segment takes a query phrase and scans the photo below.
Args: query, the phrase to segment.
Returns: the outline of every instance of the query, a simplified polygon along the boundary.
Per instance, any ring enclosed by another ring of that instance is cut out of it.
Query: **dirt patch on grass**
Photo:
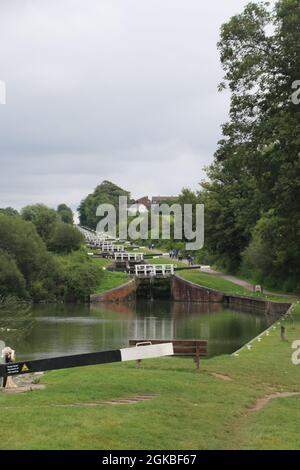
[[[211,372],[210,375],[214,377],[215,378],[225,381],[231,382],[233,380],[230,376],[218,373]]]
[[[277,392],[258,399],[255,404],[254,406],[249,409],[250,412],[254,412],[262,410],[271,400],[278,398],[286,398],[296,396],[300,396],[300,392]]]
[[[44,374],[39,372],[40,373],[35,373],[26,375],[22,375],[13,377],[9,377],[10,381],[8,381],[8,386],[5,388],[0,388],[1,393],[12,394],[28,392],[36,390],[41,390],[47,387],[38,383],[40,379],[40,377]]]
[[[152,395],[149,394],[145,395],[140,395],[124,399],[107,400],[103,401],[91,402],[75,403],[71,404],[51,405],[57,407],[93,407],[103,405],[120,405],[135,404],[146,401],[151,400],[157,397],[159,395]]]
[[[1,392],[7,394],[15,394],[33,391],[36,390],[42,390],[46,388],[45,385],[31,384],[32,385],[23,386],[19,386],[15,388],[1,388]]]

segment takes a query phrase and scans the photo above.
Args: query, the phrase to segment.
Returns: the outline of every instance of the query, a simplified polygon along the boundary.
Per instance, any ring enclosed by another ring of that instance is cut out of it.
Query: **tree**
[[[65,223],[73,225],[73,213],[72,209],[65,204],[60,204],[57,209],[57,212],[61,221]]]
[[[298,0],[279,0],[272,10],[265,2],[249,3],[240,14],[233,17],[222,27],[219,45],[221,60],[225,73],[225,80],[220,88],[229,87],[231,94],[230,119],[223,127],[223,137],[208,172],[209,180],[203,184],[206,213],[207,242],[210,248],[229,269],[235,271],[239,269],[242,258],[247,255],[248,262],[254,246],[265,247],[269,259],[263,270],[265,278],[281,284],[289,278],[294,287],[300,275],[299,243],[300,239],[299,217],[300,183],[300,109],[291,102],[292,83],[299,78],[300,62],[298,47],[300,40],[300,9]],[[272,237],[273,251],[268,251],[265,236],[267,227],[277,227]],[[287,262],[294,271],[286,270]]]
[[[104,204],[106,203],[111,204],[115,207],[118,215],[119,200],[119,196],[125,196],[130,198],[130,193],[124,190],[113,183],[108,181],[104,181],[99,185],[97,186],[93,193],[89,194],[81,203],[78,209],[79,213],[80,224],[95,230],[97,226],[99,219],[96,215],[97,208],[100,204]]]
[[[26,295],[30,296],[34,300],[54,300],[56,295],[56,287],[60,277],[57,263],[54,257],[48,252],[45,244],[37,232],[33,223],[24,220],[18,216],[11,216],[0,214],[0,247],[3,253],[7,254],[11,260],[14,260],[17,267],[25,280]],[[10,262],[10,269],[13,270],[14,264]],[[20,277],[20,288],[22,282]],[[8,283],[7,290],[10,291]],[[8,257],[5,262],[8,263]],[[14,275],[17,276],[16,270]]]
[[[60,286],[60,294],[63,300],[71,302],[76,302],[80,301],[82,302],[89,301],[90,294],[95,293],[100,284],[103,273],[99,267],[90,259],[89,259],[84,251],[78,251],[68,255],[57,258],[62,274],[62,280]]]
[[[6,253],[0,249],[0,296],[14,295],[21,298],[27,297],[26,296],[25,280],[24,277],[20,271],[14,258]]]
[[[270,210],[259,219],[253,231],[251,242],[244,252],[243,257],[242,269],[245,274],[249,275],[252,273],[262,284],[271,286],[282,290],[291,291],[296,289],[300,290],[300,282],[296,263],[300,258],[300,245],[292,241],[289,233],[290,229],[273,210]]]
[[[69,253],[79,249],[83,242],[83,237],[79,231],[79,230],[69,224],[60,222],[56,224],[52,237],[49,242],[48,246],[51,251],[55,251],[57,253]]]
[[[53,235],[56,224],[59,219],[57,213],[54,209],[51,209],[46,206],[42,204],[33,205],[27,206],[22,209],[21,214],[24,220],[32,222],[35,226],[38,233],[47,245]]]
[[[11,207],[7,207],[5,208],[0,208],[0,213],[2,213],[8,215],[19,215],[18,211],[14,209]]]
[[[8,345],[16,345],[18,341],[24,341],[31,331],[34,325],[34,321],[32,313],[31,305],[27,302],[22,301],[17,297],[11,295],[0,296],[0,323],[1,339]]]

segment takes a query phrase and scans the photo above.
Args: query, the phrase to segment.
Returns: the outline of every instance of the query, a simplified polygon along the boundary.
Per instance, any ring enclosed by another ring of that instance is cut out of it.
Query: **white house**
[[[138,213],[142,214],[143,213],[147,213],[148,211],[147,207],[143,204],[137,203],[135,203],[128,207],[128,215],[130,216],[134,216],[138,214]]]

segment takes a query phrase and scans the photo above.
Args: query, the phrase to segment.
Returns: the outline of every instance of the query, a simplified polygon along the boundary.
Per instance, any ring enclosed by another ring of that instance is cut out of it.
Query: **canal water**
[[[271,322],[264,315],[227,309],[220,304],[155,301],[140,301],[132,303],[106,303],[94,305],[35,305],[27,314],[17,313],[6,314],[4,318],[0,316],[0,339],[16,350],[18,360],[26,360],[122,348],[128,346],[129,338],[142,339],[208,339],[210,357],[233,352],[265,329]]]

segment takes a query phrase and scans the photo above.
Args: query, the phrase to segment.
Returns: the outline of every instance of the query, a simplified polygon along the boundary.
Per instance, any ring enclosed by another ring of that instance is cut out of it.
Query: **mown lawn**
[[[193,270],[179,271],[178,275],[183,278],[194,283],[213,289],[220,291],[226,294],[249,295],[252,293],[250,291],[240,286],[222,278],[216,275],[208,274],[202,272],[198,269]]]
[[[282,295],[274,293],[274,295],[267,295],[259,293],[253,293],[253,291],[245,288],[226,279],[224,279],[220,276],[206,273],[202,272],[198,269],[193,270],[188,270],[178,271],[177,275],[181,276],[183,278],[196,284],[220,291],[226,294],[235,295],[239,295],[255,297],[265,300],[270,300],[280,302],[284,302],[291,303],[297,300],[297,296],[290,296]]]
[[[103,258],[92,258],[93,262],[101,268],[106,268],[112,264],[112,260],[111,259]]]
[[[106,268],[112,264],[112,260],[103,258],[93,258],[93,262],[99,266],[99,268],[103,270],[103,275],[99,286],[96,290],[95,294],[101,294],[109,290],[120,286],[125,283],[129,280],[129,276],[125,273],[121,272],[116,272],[108,271]]]
[[[173,264],[178,267],[187,267],[186,263],[181,262],[176,259],[172,259],[161,256],[157,257],[151,258],[146,258],[145,261],[148,264]],[[158,255],[153,255],[156,256]]]
[[[254,342],[251,350],[245,348],[236,356],[223,356],[202,361],[201,370],[197,374],[191,358],[166,358],[143,361],[139,370],[133,362],[65,370],[46,373],[42,380],[48,387],[44,390],[16,395],[0,394],[0,449],[7,449],[274,449],[300,449],[299,423],[300,419],[300,396],[289,398],[277,398],[258,411],[250,411],[257,399],[275,392],[288,391],[300,391],[300,367],[291,363],[291,341],[300,338],[300,309],[298,303],[294,324],[286,319],[287,341],[280,340],[280,325],[276,324],[268,336]],[[147,393],[155,394],[156,398],[136,404],[91,406],[102,400],[127,398]],[[212,375],[216,373],[229,377],[230,381]]]
[[[129,277],[126,273],[120,272],[115,272],[107,271],[108,270],[104,271],[100,286],[96,289],[96,294],[101,294],[109,290],[120,286],[124,284],[129,281]]]

